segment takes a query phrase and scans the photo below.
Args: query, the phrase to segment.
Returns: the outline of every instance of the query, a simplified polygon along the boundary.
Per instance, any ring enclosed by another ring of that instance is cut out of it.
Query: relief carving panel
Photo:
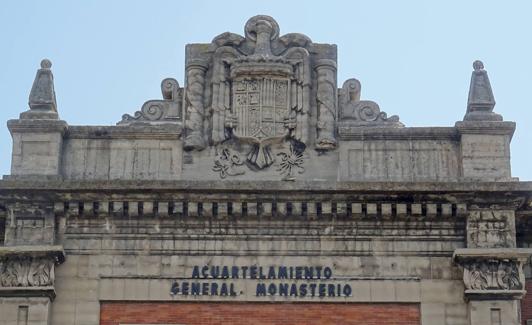
[[[33,257],[21,255],[22,256],[11,256],[0,259],[0,287],[28,287],[53,286],[55,278],[54,269],[54,260],[48,257]]]
[[[522,271],[518,262],[507,259],[489,259],[487,260],[474,260],[470,261],[464,265],[464,283],[467,290],[522,290],[524,287],[524,282],[522,278]]]
[[[237,176],[245,174],[231,172],[233,164],[224,158],[225,149],[229,149],[244,159],[241,165],[252,171],[270,170],[273,177],[277,171],[282,180],[292,180],[306,169],[301,167],[304,152],[310,148],[325,151],[336,148],[336,137],[335,124],[337,112],[336,67],[336,48],[323,44],[316,48],[309,38],[301,34],[288,34],[280,37],[280,29],[276,21],[268,16],[259,15],[249,19],[244,28],[245,36],[228,33],[220,34],[208,46],[190,45],[187,51],[187,75],[184,104],[186,115],[185,125],[186,135],[184,149],[193,153],[214,147],[213,171],[224,177],[233,175]],[[288,164],[293,155],[297,155],[295,165]],[[316,78],[315,89],[311,78]]]
[[[467,245],[471,248],[491,248],[514,247],[516,246],[515,239],[515,216],[513,211],[481,210],[483,211],[471,211],[467,223]]]

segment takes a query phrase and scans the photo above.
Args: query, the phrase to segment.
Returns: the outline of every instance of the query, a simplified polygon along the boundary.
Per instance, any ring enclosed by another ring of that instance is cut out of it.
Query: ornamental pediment
[[[351,77],[340,84],[337,79],[337,45],[316,43],[303,34],[294,33],[282,34],[279,25],[271,16],[259,15],[249,19],[245,25],[243,35],[228,32],[218,35],[208,44],[187,44],[185,51],[185,75],[183,86],[174,78],[164,79],[161,84],[162,99],[147,100],[136,113],[124,115],[118,126],[69,126],[58,118],[50,60],[43,60],[30,94],[30,110],[21,114],[21,119],[10,121],[8,125],[12,134],[36,130],[33,120],[49,120],[44,128],[64,132],[64,145],[50,142],[50,149],[28,139],[22,154],[13,156],[16,173],[35,174],[30,153],[35,152],[60,153],[52,163],[42,163],[43,172],[62,175],[67,179],[160,179],[207,180],[230,179],[241,181],[300,180],[409,181],[455,180],[465,177],[490,177],[497,180],[510,178],[509,155],[490,160],[490,166],[469,168],[467,149],[476,152],[474,146],[460,144],[462,134],[500,134],[496,141],[486,137],[476,138],[480,146],[491,152],[507,152],[505,136],[512,134],[515,126],[493,111],[495,102],[487,74],[481,61],[474,62],[466,115],[463,122],[447,128],[405,128],[397,115],[387,115],[375,101],[362,99],[360,81]],[[491,145],[502,149],[491,150]]]
[[[163,83],[163,100],[149,100],[135,116],[125,115],[121,124],[175,122],[182,122],[185,128],[184,148],[193,159],[197,152],[214,149],[214,171],[225,170],[221,174],[224,178],[232,174],[242,175],[245,171],[231,172],[234,168],[245,164],[253,170],[263,170],[276,163],[279,170],[303,170],[302,164],[312,149],[320,154],[337,149],[337,128],[340,118],[350,125],[369,126],[374,125],[401,126],[397,117],[387,118],[375,102],[360,101],[360,83],[355,79],[348,80],[341,89],[337,89],[337,54],[335,45],[313,43],[309,37],[296,33],[281,35],[279,26],[273,18],[262,14],[249,19],[244,28],[244,36],[228,32],[215,37],[210,44],[188,44],[186,52],[186,76],[184,88],[180,88],[174,79],[166,79]],[[292,172],[288,172],[288,179],[294,178]]]

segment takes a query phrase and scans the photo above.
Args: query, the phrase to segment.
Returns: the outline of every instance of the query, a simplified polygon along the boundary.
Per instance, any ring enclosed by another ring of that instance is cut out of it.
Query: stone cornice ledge
[[[29,119],[29,120],[16,119],[14,120],[9,120],[7,123],[8,128],[11,133],[37,132],[49,133],[58,132],[64,134],[67,130],[69,126],[65,121],[61,120],[41,119],[33,120]]]
[[[338,128],[339,138],[342,140],[396,140],[442,140],[459,141],[459,134],[456,128],[452,127],[404,127],[399,128],[395,127],[359,127],[351,125],[349,122],[338,122]]]
[[[54,286],[47,286],[43,287],[0,287],[0,297],[47,297],[52,301],[56,298],[56,294]]]
[[[516,127],[516,122],[504,121],[459,121],[461,122],[456,122],[455,126],[460,134],[474,134],[497,135],[509,135],[511,139],[513,135]]]
[[[12,256],[19,256],[42,257],[50,257],[54,258],[56,264],[62,264],[65,260],[65,254],[63,246],[55,245],[27,245],[23,246],[0,246],[0,258]]]
[[[439,193],[462,192],[517,192],[532,195],[532,181],[518,182],[514,181],[504,182],[369,182],[348,181],[344,182],[320,181],[296,181],[292,182],[276,181],[196,181],[178,180],[172,181],[148,180],[80,180],[26,179],[13,179],[7,177],[0,181],[0,193],[22,190],[29,191],[89,191],[93,190],[100,191],[139,191],[150,190],[150,192],[175,191],[200,192],[204,191],[225,193],[230,190],[234,193],[267,192],[290,192],[294,191],[317,192],[364,192],[369,193],[412,192]]]
[[[175,124],[161,124],[153,125],[138,123],[140,124],[111,126],[70,126],[64,138],[75,139],[163,139],[180,139],[183,129],[181,123]]]
[[[532,254],[532,248],[462,248],[454,250],[456,251],[453,254],[453,261],[459,264],[463,261],[473,259],[511,259],[518,260],[523,262],[527,260]]]

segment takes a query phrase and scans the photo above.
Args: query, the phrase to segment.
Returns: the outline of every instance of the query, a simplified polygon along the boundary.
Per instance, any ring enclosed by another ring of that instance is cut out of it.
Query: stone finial
[[[29,103],[30,110],[21,113],[20,118],[23,119],[58,119],[56,98],[54,88],[54,84],[52,71],[50,70],[52,65],[51,61],[47,59],[43,59],[40,64],[40,68],[37,72],[29,97]]]
[[[502,116],[493,112],[493,109],[495,105],[495,101],[490,83],[487,72],[484,68],[484,65],[481,61],[477,60],[473,62],[473,70],[471,78],[468,101],[467,110],[464,120],[467,121],[502,121]]]
[[[30,93],[29,100],[29,105],[32,110],[36,109],[38,110],[57,111],[56,106],[56,100],[54,88],[53,75],[50,69],[52,65],[51,61],[47,59],[43,59],[41,62],[41,69],[38,70]]]

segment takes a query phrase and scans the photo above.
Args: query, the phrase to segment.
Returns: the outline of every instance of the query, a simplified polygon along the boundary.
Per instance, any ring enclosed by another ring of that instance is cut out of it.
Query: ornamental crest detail
[[[271,147],[285,143],[288,148],[290,141],[297,141],[307,144],[311,135],[309,131],[311,92],[311,56],[308,49],[313,43],[306,36],[299,34],[290,34],[279,37],[280,31],[277,23],[272,17],[259,15],[251,18],[245,25],[245,37],[230,33],[221,34],[213,40],[210,53],[197,53],[187,61],[187,78],[185,90],[186,127],[185,150],[202,150],[208,146],[218,146],[229,142],[238,146],[250,167],[259,170],[272,165],[276,159]],[[331,128],[331,141],[335,141]]]
[[[218,157],[224,148],[232,150],[242,159],[242,163],[254,172],[267,171],[261,174],[261,178],[276,177],[279,171],[274,165],[292,166],[283,178],[291,180],[306,169],[301,169],[302,159],[295,157],[291,148],[293,144],[302,149],[296,156],[306,156],[328,161],[333,154],[327,154],[337,149],[341,128],[384,126],[402,126],[396,116],[389,117],[373,102],[360,100],[360,83],[354,79],[349,79],[341,90],[337,87],[337,50],[335,45],[315,43],[307,36],[297,33],[281,35],[278,23],[271,16],[257,15],[247,21],[244,28],[244,36],[228,32],[218,35],[208,44],[188,44],[186,50],[186,68],[184,88],[171,98],[182,96],[184,131],[183,149],[199,159],[208,159],[214,163],[214,171],[224,176],[236,176],[242,179],[249,177],[244,173],[233,174],[230,161]]]

